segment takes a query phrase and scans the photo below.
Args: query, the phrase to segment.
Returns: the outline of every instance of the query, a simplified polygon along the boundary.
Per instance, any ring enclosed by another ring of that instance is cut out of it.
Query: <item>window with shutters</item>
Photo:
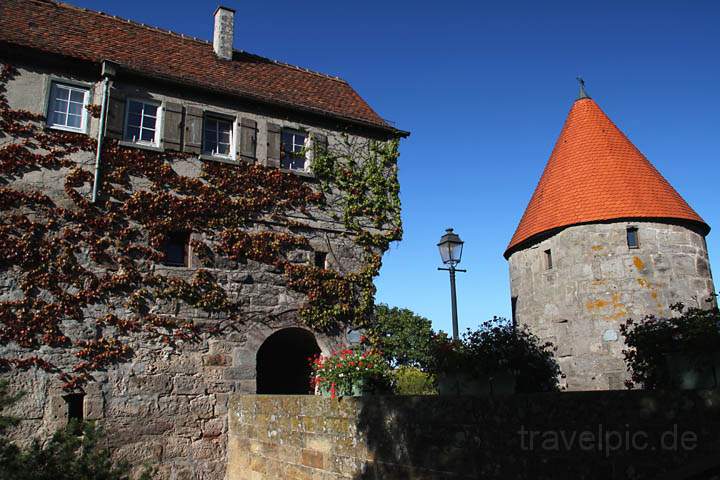
[[[83,132],[86,130],[88,114],[86,107],[89,99],[89,90],[84,88],[53,82],[51,86],[51,91],[49,100],[47,117],[49,126],[57,129],[78,132]]]
[[[125,127],[124,138],[128,141],[156,146],[159,146],[160,118],[160,104],[156,103],[132,99],[128,99],[126,107]]]
[[[293,170],[304,170],[306,158],[303,151],[307,137],[306,133],[295,130],[287,129],[283,129],[281,136],[281,168]]]
[[[203,138],[203,148],[202,153],[208,155],[232,158],[233,154],[234,137],[233,133],[234,122],[224,118],[208,115],[204,117]]]

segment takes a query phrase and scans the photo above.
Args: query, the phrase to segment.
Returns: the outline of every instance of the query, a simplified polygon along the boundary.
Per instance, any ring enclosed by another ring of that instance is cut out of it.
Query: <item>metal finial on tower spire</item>
[[[580,88],[579,90],[579,94],[577,98],[577,100],[588,98],[590,98],[585,89],[585,82],[583,78],[579,76],[575,78],[578,80]]]

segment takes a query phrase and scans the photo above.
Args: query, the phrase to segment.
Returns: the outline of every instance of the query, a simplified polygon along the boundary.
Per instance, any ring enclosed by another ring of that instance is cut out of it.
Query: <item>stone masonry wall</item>
[[[618,326],[628,318],[641,319],[647,315],[670,316],[669,305],[679,302],[695,307],[707,306],[706,300],[714,291],[706,244],[703,236],[683,226],[643,221],[633,221],[583,225],[570,227],[529,247],[515,252],[509,258],[511,292],[513,298],[515,322],[529,326],[531,331],[544,340],[552,341],[557,346],[556,357],[565,376],[563,380],[568,390],[622,389],[627,373],[622,354],[624,343]],[[639,249],[630,249],[627,244],[626,227],[638,227]],[[551,250],[552,269],[546,268],[545,250]]]
[[[635,480],[665,478],[673,480],[711,478],[691,475],[706,471],[717,473],[720,466],[720,391],[673,392],[613,391],[556,393],[489,398],[454,396],[331,398],[298,396],[232,396],[229,408],[229,443],[227,480],[370,480],[523,479],[541,480],[574,479]]]
[[[227,433],[227,406],[229,396],[234,393],[254,394],[256,390],[256,354],[265,339],[279,329],[304,326],[294,313],[304,300],[304,296],[288,289],[284,275],[271,266],[250,260],[243,264],[217,258],[212,272],[234,300],[241,298],[253,315],[247,322],[219,337],[205,337],[201,341],[176,350],[140,343],[133,344],[135,354],[132,361],[95,374],[94,381],[85,387],[84,418],[98,421],[109,433],[109,440],[117,457],[129,460],[140,468],[145,461],[159,466],[158,479],[220,479],[224,476]],[[24,420],[14,432],[15,439],[27,443],[33,438],[46,438],[56,429],[67,423],[68,409],[60,381],[53,375],[34,369],[5,374],[13,389],[27,394],[10,413]],[[361,266],[362,249],[348,236],[341,222],[342,212],[334,207],[332,195],[323,211],[311,211],[301,219],[312,228],[305,230],[311,248],[291,252],[291,262],[312,263],[314,250],[327,253],[327,266],[345,272],[353,272]],[[114,89],[164,102],[169,99],[234,115],[244,115],[258,122],[257,162],[264,163],[267,155],[266,138],[268,120],[280,125],[327,133],[331,146],[333,138],[326,125],[303,124],[302,118],[272,118],[262,111],[240,103],[195,95],[188,91],[116,81]],[[91,86],[91,104],[101,103],[99,78],[55,67],[15,63],[19,73],[7,84],[7,96],[11,107],[45,115],[45,103],[51,79],[81,81]],[[40,190],[62,204],[64,171],[37,169],[13,180],[12,186]],[[155,305],[154,312],[172,315],[199,323],[219,320],[205,312],[171,303]],[[0,300],[13,300],[19,293],[12,275],[0,274]],[[339,343],[346,343],[345,331],[331,335],[315,334],[320,348],[327,353]],[[190,175],[200,171],[202,160],[196,157],[174,162],[172,166],[179,174]],[[157,266],[157,273],[189,278],[195,271],[191,261],[190,268]],[[48,350],[39,353],[59,365],[71,365],[75,359],[63,357],[62,353]],[[91,170],[94,160],[91,154],[77,155],[73,160]],[[98,119],[89,118],[88,135],[97,136]],[[12,139],[0,132],[0,146]],[[75,332],[90,338],[95,334],[92,328],[86,332]],[[257,224],[248,228],[262,230],[271,225]],[[9,345],[2,354],[12,353],[13,347]],[[311,176],[305,173],[306,181],[313,183]]]

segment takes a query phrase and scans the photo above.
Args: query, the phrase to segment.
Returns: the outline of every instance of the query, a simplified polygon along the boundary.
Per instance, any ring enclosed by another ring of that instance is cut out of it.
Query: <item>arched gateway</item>
[[[312,393],[310,382],[311,369],[309,365],[308,358],[321,352],[314,335],[310,332],[301,328],[287,328],[278,331],[269,336],[260,347],[257,353],[257,394],[307,394]]]

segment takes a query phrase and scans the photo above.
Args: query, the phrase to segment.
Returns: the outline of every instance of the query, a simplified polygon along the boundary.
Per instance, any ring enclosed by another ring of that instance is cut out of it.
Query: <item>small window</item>
[[[305,170],[305,157],[303,153],[307,136],[305,133],[293,130],[283,129],[282,132],[281,157],[281,167],[284,168],[294,170]]]
[[[627,227],[627,242],[628,248],[635,249],[639,248],[638,227]]]
[[[159,141],[159,104],[130,99],[127,103],[127,108],[125,134],[125,139],[137,143],[141,143],[153,145],[158,145]]]
[[[517,312],[517,298],[519,297],[514,296],[512,297],[511,298],[511,308],[512,322],[513,328],[517,328],[517,320],[516,316]]]
[[[84,410],[83,406],[84,400],[84,394],[80,393],[70,394],[64,396],[63,398],[66,402],[68,414],[68,421],[76,420],[79,421],[83,421],[84,417]]]
[[[190,234],[187,232],[172,232],[168,234],[167,233],[164,245],[164,257],[163,264],[167,266],[185,267],[189,267],[189,246]]]
[[[232,157],[233,133],[233,122],[227,119],[210,116],[206,116],[204,120],[203,141],[203,153],[207,155],[226,157]]]
[[[327,268],[327,252],[315,251],[314,254],[314,263],[317,268],[319,268],[323,269]]]
[[[48,108],[48,126],[64,130],[82,132],[86,130],[87,120],[87,111],[86,107],[88,103],[89,95],[88,89],[57,83],[52,84]]]
[[[545,263],[545,267],[548,271],[549,270],[553,268],[553,264],[552,253],[550,249],[544,251]]]

